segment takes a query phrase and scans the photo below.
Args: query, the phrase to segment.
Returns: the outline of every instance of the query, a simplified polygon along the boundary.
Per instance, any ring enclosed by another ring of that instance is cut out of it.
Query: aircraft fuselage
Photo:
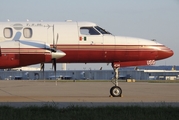
[[[64,52],[64,55],[57,59],[57,63],[116,63],[122,66],[127,66],[150,65],[155,64],[155,60],[159,60],[167,58],[173,55],[173,51],[164,45],[159,43],[155,41],[137,38],[116,36],[113,35],[93,23],[87,22],[68,22],[0,22],[0,45],[1,49],[0,58],[0,68],[8,68],[24,66],[33,64],[42,63],[47,63],[51,62],[51,56],[50,51],[45,48],[51,47],[55,47],[55,49]],[[13,40],[33,41],[33,44],[29,43],[25,45],[19,42],[20,46],[14,44],[14,42],[7,43],[4,41],[11,41]],[[39,41],[42,45],[40,46],[36,45]],[[17,37],[17,33],[21,34]]]

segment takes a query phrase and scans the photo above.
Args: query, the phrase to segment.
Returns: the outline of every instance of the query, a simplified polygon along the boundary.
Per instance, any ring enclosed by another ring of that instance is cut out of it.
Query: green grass
[[[127,107],[122,106],[114,107],[116,106],[100,107],[83,107],[73,106],[65,108],[58,108],[54,106],[48,106],[38,107],[34,106],[18,108],[15,108],[7,106],[0,106],[0,120],[178,120],[179,118],[179,107],[163,106],[156,107],[152,107],[126,106]]]

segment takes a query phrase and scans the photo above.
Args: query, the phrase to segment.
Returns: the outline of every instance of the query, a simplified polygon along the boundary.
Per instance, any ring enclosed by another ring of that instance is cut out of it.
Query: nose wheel
[[[116,97],[121,97],[122,95],[122,89],[118,86],[113,86],[110,90],[110,92],[111,96]]]
[[[110,95],[113,97],[122,97],[122,90],[118,85],[118,81],[119,73],[118,69],[120,68],[120,64],[118,64],[112,63],[112,65],[115,75],[114,76],[114,80],[110,81],[116,86],[113,86],[110,90]]]

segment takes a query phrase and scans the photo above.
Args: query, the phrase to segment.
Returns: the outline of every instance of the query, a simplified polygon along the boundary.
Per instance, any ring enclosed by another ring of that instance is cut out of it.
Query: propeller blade
[[[56,44],[58,43],[59,35],[57,32]]]
[[[53,26],[53,48],[55,48],[55,39],[54,36],[55,38],[54,33],[54,24]]]
[[[14,37],[13,40],[19,40],[21,36],[21,32],[17,32]]]
[[[54,66],[55,78],[56,76],[56,59],[54,59]]]
[[[57,47],[59,36],[58,32],[57,34],[56,42],[55,46],[55,50]]]
[[[41,63],[40,66],[40,71],[44,71],[44,63]]]
[[[54,69],[54,72],[56,81],[56,85],[57,87],[57,83],[56,72],[56,59],[54,59],[56,58],[52,59],[52,69]]]
[[[40,67],[40,71],[43,71],[43,80],[44,78],[44,63],[41,63]]]
[[[52,59],[52,69],[54,69],[55,79],[56,77],[56,59],[54,59],[56,58]]]
[[[55,78],[56,80],[56,60],[57,58],[65,56],[66,54],[62,52],[58,52],[60,51],[56,52],[58,51],[56,50],[59,36],[58,32],[57,35],[56,42],[55,44],[55,40],[54,36],[55,38],[54,34],[55,36],[54,29],[54,24],[53,27],[53,46],[54,52],[52,54],[52,59],[53,57],[52,62],[52,69],[54,69]],[[57,84],[57,79],[56,81],[56,86]]]

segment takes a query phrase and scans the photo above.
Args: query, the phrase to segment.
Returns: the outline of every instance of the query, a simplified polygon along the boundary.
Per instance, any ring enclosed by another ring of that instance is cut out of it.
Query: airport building
[[[54,72],[55,71],[44,71],[44,73],[38,69],[34,70],[35,69],[21,69],[20,71],[14,70],[16,71],[8,70],[1,70],[0,73],[0,79],[3,80],[17,80],[21,79],[26,80],[41,80],[46,79],[51,80],[58,79],[58,80],[62,79],[67,80],[67,79],[76,80],[110,80],[114,78],[114,74],[113,70],[61,70],[56,72],[56,78]],[[177,70],[179,67],[177,66],[152,66],[154,67],[149,66],[147,67],[135,67],[125,68],[121,68],[120,71],[119,79],[123,79],[124,80],[128,79],[143,80],[174,80],[179,79],[179,70]]]

